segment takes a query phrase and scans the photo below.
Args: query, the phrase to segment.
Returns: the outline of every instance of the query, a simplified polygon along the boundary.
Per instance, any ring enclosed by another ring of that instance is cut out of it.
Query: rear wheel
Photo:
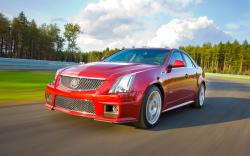
[[[204,84],[201,84],[201,85],[197,94],[196,102],[191,105],[196,108],[202,108],[200,107],[204,106],[205,100],[205,88]]]
[[[154,86],[151,86],[146,93],[146,94],[142,103],[141,108],[139,121],[136,124],[137,127],[146,129],[147,128],[151,128],[155,126],[158,122],[161,114],[162,104],[162,96],[160,91],[158,87]]]

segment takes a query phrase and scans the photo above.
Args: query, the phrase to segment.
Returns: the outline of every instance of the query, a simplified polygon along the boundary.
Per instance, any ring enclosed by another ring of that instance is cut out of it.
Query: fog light
[[[114,113],[116,113],[117,115],[118,111],[118,106],[117,105],[113,105],[112,109]]]
[[[104,105],[104,116],[107,117],[113,117],[114,118],[118,116],[119,106],[117,105]]]
[[[48,104],[52,104],[52,95],[45,93],[45,97],[46,101]]]

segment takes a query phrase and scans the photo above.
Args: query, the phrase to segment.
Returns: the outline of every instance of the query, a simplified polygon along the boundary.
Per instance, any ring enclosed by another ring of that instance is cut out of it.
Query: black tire
[[[150,86],[148,90],[147,90],[145,95],[143,99],[143,101],[141,105],[140,113],[138,122],[135,123],[135,124],[137,128],[147,129],[155,127],[159,122],[160,117],[162,108],[162,103],[163,103],[161,91],[160,92],[159,88],[153,85],[154,86]],[[153,124],[150,124],[147,119],[146,114],[146,108],[148,99],[152,92],[153,92],[156,91],[160,94],[161,98],[161,102],[160,113],[158,120]]]
[[[202,108],[204,106],[205,100],[205,85],[202,83],[198,91],[196,96],[196,100],[191,106],[194,108]],[[203,103],[201,103],[200,98],[201,94],[199,93],[203,90],[201,89],[204,89],[204,98]]]

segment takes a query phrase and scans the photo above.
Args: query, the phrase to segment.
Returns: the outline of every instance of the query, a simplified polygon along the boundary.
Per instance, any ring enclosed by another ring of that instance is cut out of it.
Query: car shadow
[[[206,105],[201,109],[193,109],[189,107],[191,106],[186,106],[175,110],[164,113],[161,117],[160,122],[155,128],[151,129],[153,131],[159,131],[171,129],[182,128],[197,126],[207,125],[212,124],[216,124],[233,121],[249,118],[250,118],[250,99],[243,98],[223,97],[207,97],[206,100]]]
[[[227,97],[206,97],[206,105],[201,109],[197,109],[187,106],[170,111],[162,114],[158,125],[151,129],[147,129],[150,131],[162,131],[172,129],[183,128],[213,124],[217,124],[227,122],[250,118],[250,99]],[[74,129],[78,127],[80,131],[89,130],[93,131],[95,130],[102,129],[104,133],[105,131],[110,132],[117,132],[133,128],[136,129],[132,123],[120,124],[114,124],[103,122],[96,122],[92,120],[94,119],[83,118],[66,114],[59,112],[58,113],[49,115],[49,121],[52,123],[60,123],[67,127],[67,126],[74,125]]]

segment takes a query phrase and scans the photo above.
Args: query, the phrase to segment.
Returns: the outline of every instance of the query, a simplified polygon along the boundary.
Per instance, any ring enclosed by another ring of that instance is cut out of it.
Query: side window
[[[170,64],[171,66],[175,61],[176,60],[180,60],[184,61],[182,56],[180,52],[174,52],[171,57]]]
[[[188,56],[184,53],[183,52],[183,56],[184,58],[186,63],[186,67],[195,67],[193,63],[189,57],[190,56]]]

